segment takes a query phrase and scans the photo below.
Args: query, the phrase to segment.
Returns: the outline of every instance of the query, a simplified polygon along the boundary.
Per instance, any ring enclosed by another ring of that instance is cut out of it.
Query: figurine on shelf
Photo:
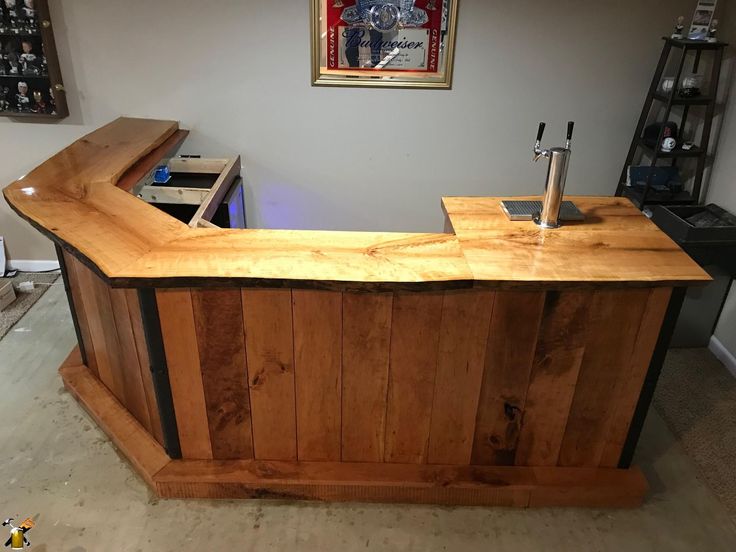
[[[4,0],[5,6],[5,11],[7,16],[11,31],[17,34],[20,30],[18,24],[18,18],[19,20],[18,12],[16,6],[16,0]]]
[[[673,151],[676,147],[677,143],[675,139],[671,137],[666,137],[662,142],[661,147],[661,151],[665,153],[669,153]]]
[[[713,19],[713,20],[709,29],[707,37],[707,41],[712,43],[717,42],[716,33],[717,33],[718,19]]]
[[[54,88],[52,85],[49,89],[49,100],[47,110],[46,112],[53,115],[56,115],[56,106],[54,92]]]
[[[35,90],[33,92],[33,96],[34,104],[31,110],[34,113],[45,114],[47,109],[46,103],[43,98],[41,91]]]
[[[24,0],[24,6],[22,9],[24,16],[28,19],[35,19],[36,15],[36,11],[34,7],[34,3],[33,0]]]
[[[30,99],[28,95],[28,86],[26,82],[20,81],[17,86],[18,88],[18,94],[16,94],[16,110],[19,112],[30,112]]]
[[[10,91],[8,87],[0,86],[0,112],[7,111],[10,109],[10,104],[7,98]]]
[[[7,57],[8,63],[10,67],[9,71],[9,75],[19,75],[19,64],[17,55],[12,51]]]
[[[22,42],[22,48],[23,52],[19,57],[23,74],[28,75],[36,76],[40,74],[40,69],[37,57],[33,52],[33,43],[28,39],[24,39]]]
[[[683,39],[684,35],[684,16],[678,16],[675,27],[673,32],[671,36],[672,39]]]
[[[26,21],[25,26],[27,32],[33,34],[37,28],[36,19],[36,12],[33,0],[24,0],[24,6],[22,9],[22,13]]]

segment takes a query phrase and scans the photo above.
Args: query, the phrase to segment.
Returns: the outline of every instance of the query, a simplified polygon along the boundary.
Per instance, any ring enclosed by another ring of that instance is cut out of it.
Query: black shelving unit
[[[647,95],[621,174],[616,190],[616,195],[629,197],[641,210],[647,205],[662,204],[674,204],[678,205],[699,203],[703,177],[707,159],[718,86],[724,50],[727,44],[722,42],[708,42],[664,37],[664,47]],[[669,121],[674,107],[679,106],[683,109],[680,130],[682,131],[693,106],[705,106],[701,139],[699,144],[688,150],[682,149],[678,139],[678,147],[670,152],[662,152],[660,146],[664,137],[664,125],[656,141],[657,147],[652,147],[644,142],[642,135],[655,102],[664,108],[661,123]],[[695,159],[697,163],[691,191],[685,191],[675,194],[657,192],[651,189],[651,182],[653,171],[649,172],[647,180],[643,189],[626,186],[628,168],[633,164],[634,159],[639,152],[647,153],[650,158],[650,167],[655,167],[660,159],[668,159],[673,166],[677,164],[679,159]],[[700,65],[703,52],[710,52],[714,55],[708,91],[696,97],[683,97],[678,95],[683,73],[688,56],[693,51],[692,73],[697,75]],[[672,89],[667,93],[659,90],[663,75],[673,51],[677,51],[677,68]]]

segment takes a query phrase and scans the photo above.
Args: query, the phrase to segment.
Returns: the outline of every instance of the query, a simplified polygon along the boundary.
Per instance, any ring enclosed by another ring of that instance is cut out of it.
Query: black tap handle
[[[541,122],[539,124],[536,140],[537,142],[541,142],[545,130],[546,124],[547,123]]]
[[[573,135],[574,125],[575,124],[573,121],[569,121],[567,125],[567,140],[569,141],[571,140]]]

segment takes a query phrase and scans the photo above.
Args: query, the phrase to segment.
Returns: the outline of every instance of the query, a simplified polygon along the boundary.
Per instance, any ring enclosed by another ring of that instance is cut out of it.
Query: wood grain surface
[[[566,200],[572,200],[586,217],[585,222],[565,223],[559,230],[543,230],[532,222],[515,222],[508,219],[499,204],[505,199],[542,200],[539,196],[510,198],[490,197],[445,197],[442,201],[443,208],[461,247],[475,280],[489,285],[519,286],[544,283],[566,283],[568,287],[614,285],[621,287],[645,283],[663,285],[709,281],[709,276],[664,233],[625,198],[609,197],[565,196]]]
[[[139,360],[139,365],[141,373],[141,378],[149,413],[149,417],[151,425],[150,430],[152,434],[159,444],[163,444],[163,432],[159,413],[159,409],[155,393],[146,337],[144,330],[139,300],[137,290],[130,289],[126,289],[125,293],[133,331],[136,349]]]
[[[469,287],[473,281],[494,287],[564,284],[613,285],[644,283],[665,285],[709,281],[707,274],[624,198],[572,198],[587,217],[584,224],[568,224],[555,231],[542,231],[531,222],[509,222],[499,207],[500,198],[444,198],[443,204],[452,233],[438,234],[367,232],[325,232],[290,230],[237,230],[189,227],[116,186],[126,172],[178,133],[177,122],[120,118],[72,144],[2,191],[11,207],[45,234],[87,260],[106,281],[116,287],[222,285],[225,279],[230,286],[313,287],[320,283],[346,289],[381,284],[387,292],[412,284],[417,289]]]
[[[542,466],[553,466],[557,464],[566,426],[585,349],[586,329],[592,292],[547,292],[526,398],[521,428],[515,458],[515,465]]]
[[[341,388],[342,296],[340,292],[292,290],[297,429],[298,460],[308,460],[339,461],[341,456]]]
[[[172,396],[180,443],[183,458],[192,459],[212,459],[214,454],[210,438],[208,412],[200,365],[198,343],[191,293],[187,288],[180,290],[156,290],[156,297]]]
[[[166,498],[239,498],[410,503],[479,506],[547,507],[553,506],[602,507],[637,507],[643,500],[648,487],[640,469],[495,467],[339,462],[298,462],[242,460],[170,460],[162,448],[82,363],[79,353],[75,349],[59,370],[66,387],[91,415],[157,495]]]
[[[595,291],[590,305],[586,333],[585,350],[561,447],[558,465],[567,466],[587,466],[600,464],[617,403],[620,399],[620,389],[629,373],[629,366],[650,289],[618,291]]]
[[[433,464],[466,465],[470,463],[481,387],[484,371],[484,357],[495,296],[494,292],[459,291],[445,293],[442,310],[436,375],[434,386],[429,444],[427,462]]]
[[[86,366],[67,361],[59,370],[65,387],[80,403],[100,427],[110,438],[120,452],[126,457],[146,483],[155,490],[154,476],[171,461],[162,447],[138,422]]]
[[[90,330],[90,321],[86,313],[90,307],[85,305],[85,294],[82,288],[82,282],[79,275],[80,268],[76,265],[80,262],[68,252],[63,252],[72,300],[75,305],[81,337],[86,355],[88,368],[93,372],[95,376],[100,377],[96,358],[96,354]]]
[[[655,288],[650,291],[638,329],[632,354],[628,360],[628,365],[623,365],[614,406],[610,416],[600,463],[600,467],[617,467],[630,426],[631,414],[635,409],[646,377],[654,350],[672,294],[672,288]]]
[[[343,293],[342,406],[342,460],[350,462],[383,462],[390,354],[393,298],[392,294],[356,293]]]
[[[120,345],[120,353],[122,364],[122,378],[124,401],[122,401],[141,424],[150,431],[153,431],[148,409],[148,403],[141,373],[141,368],[130,314],[128,306],[126,290],[120,289],[108,289],[112,308],[116,331]]]
[[[81,338],[84,344],[90,371],[105,384],[146,430],[150,432],[159,443],[163,442],[163,438],[156,398],[154,393],[146,344],[136,289],[111,289],[98,277],[71,255],[64,253],[72,297],[79,322]]]
[[[232,461],[228,462],[172,461],[154,476],[157,491],[161,496],[175,498],[258,498],[262,499],[405,503],[478,506],[532,507],[559,506],[629,508],[640,506],[649,487],[641,472],[635,468],[627,470],[592,468],[558,468],[425,466],[413,464],[385,464],[365,463]]]
[[[435,383],[439,351],[440,328],[444,294],[396,294],[394,298],[391,334],[391,366],[389,378],[384,460],[397,463],[425,463],[427,457]]]
[[[242,301],[252,415],[254,453],[256,458],[267,460],[297,460],[294,364],[294,349],[292,327],[292,298],[290,290],[250,289],[242,291]]]
[[[192,290],[192,300],[200,371],[206,406],[212,452],[215,459],[240,459],[253,457],[253,445],[251,429],[251,415],[245,347],[241,293],[239,289]]]
[[[477,413],[471,463],[482,465],[513,465],[525,406],[545,298],[545,294],[540,292],[509,291],[496,293],[485,353],[485,367],[481,389],[480,403]]]

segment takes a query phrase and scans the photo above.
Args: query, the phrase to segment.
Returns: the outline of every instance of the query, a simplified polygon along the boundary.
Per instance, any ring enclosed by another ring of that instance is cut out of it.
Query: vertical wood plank
[[[481,465],[513,465],[515,457],[538,336],[545,300],[545,292],[497,291],[495,299],[485,358],[485,367],[477,416],[471,463]]]
[[[437,369],[434,388],[427,462],[433,464],[470,465],[484,366],[484,361],[495,294],[489,291],[447,291],[444,298],[441,320]]]
[[[559,466],[598,466],[601,462],[610,426],[614,416],[621,386],[626,376],[649,293],[647,289],[630,290],[595,291],[588,324],[585,350],[558,462]]]
[[[243,289],[242,294],[247,363],[248,368],[255,458],[265,460],[297,460],[297,448],[292,320],[292,306],[291,289]]]
[[[250,404],[246,363],[242,302],[240,289],[197,290],[191,292],[200,363],[201,377],[203,384],[213,459],[253,459],[253,451]]]
[[[515,466],[553,466],[557,464],[578,376],[585,348],[586,325],[590,303],[593,296],[592,292],[567,291],[563,292],[549,291],[546,296],[534,358],[515,458]]]
[[[343,293],[342,407],[342,460],[350,462],[382,462],[384,454],[384,441],[393,296],[388,293]]]
[[[213,459],[213,454],[210,439],[207,412],[199,360],[199,354],[190,289],[156,289],[156,298],[159,314],[170,383],[183,459]]]
[[[608,429],[605,433],[605,443],[600,463],[601,467],[617,467],[628,433],[630,424],[634,414],[649,367],[670,300],[672,293],[672,288],[655,288],[650,291],[642,319],[638,330],[633,352],[627,369],[623,373],[618,393],[616,409]]]
[[[150,431],[159,444],[163,444],[163,434],[158,406],[154,388],[152,375],[145,334],[143,327],[142,318],[138,296],[138,291],[135,289],[126,289],[126,299],[131,321],[137,354],[139,359],[140,373],[151,425]]]
[[[431,414],[438,357],[438,351],[443,299],[444,293],[421,292],[417,293],[399,293],[394,296],[392,319],[388,396],[386,422],[384,461],[398,463],[426,463],[431,420]]]
[[[85,306],[85,293],[81,288],[77,265],[81,263],[69,253],[65,250],[63,253],[66,266],[67,266],[67,275],[72,298],[76,308],[79,327],[87,359],[88,368],[99,378],[99,374],[94,346],[90,331],[90,323],[87,311],[88,307]]]
[[[141,375],[141,369],[126,297],[126,289],[109,289],[110,299],[119,342],[122,365],[122,380],[126,407],[141,424],[145,428],[150,432],[152,427]]]
[[[118,338],[109,291],[105,283],[88,268],[79,263],[77,267],[81,286],[85,294],[85,305],[92,341],[94,346],[100,379],[124,406],[126,402],[121,348]]]
[[[298,460],[303,461],[339,461],[341,453],[341,394],[342,296],[341,292],[301,290],[292,290],[293,309],[294,351],[296,392],[297,432]]]

